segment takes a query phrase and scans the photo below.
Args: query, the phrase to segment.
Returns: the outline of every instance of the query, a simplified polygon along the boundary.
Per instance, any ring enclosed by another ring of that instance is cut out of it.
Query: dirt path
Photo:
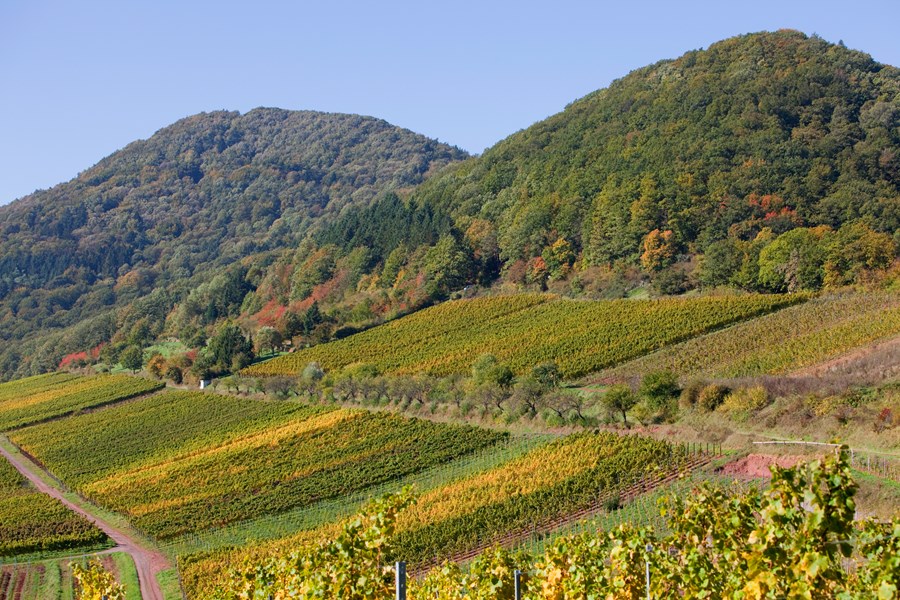
[[[36,472],[41,471],[46,472],[37,464],[24,458],[19,458],[0,445],[0,454],[41,492],[59,500],[71,510],[83,516],[99,528],[116,543],[120,551],[127,552],[132,558],[135,564],[139,579],[142,600],[164,600],[156,575],[161,571],[171,568],[171,564],[166,556],[142,544],[133,536],[109,523],[90,510],[90,505],[86,503],[88,509],[75,504],[67,499],[60,490],[46,483]]]

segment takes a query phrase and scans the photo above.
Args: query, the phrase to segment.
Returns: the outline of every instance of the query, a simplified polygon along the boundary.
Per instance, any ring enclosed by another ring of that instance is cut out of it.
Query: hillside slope
[[[220,268],[252,255],[295,246],[318,221],[354,204],[366,204],[382,189],[402,189],[420,183],[428,172],[464,157],[464,152],[370,117],[260,108],[244,114],[223,111],[189,117],[157,132],[151,139],[135,142],[106,158],[71,181],[31,195],[0,208],[0,339],[10,341],[80,323],[83,330],[74,349],[65,339],[43,339],[0,357],[0,369],[8,375],[20,360],[25,363],[18,373],[36,372],[56,365],[64,351],[87,349],[83,346],[109,340],[123,316],[95,320],[98,314],[127,305],[153,291],[156,299],[138,313],[163,318],[176,298]],[[94,317],[92,326],[83,322]]]
[[[886,267],[895,257],[900,228],[900,69],[876,63],[869,55],[793,31],[743,35],[635,71],[568,106],[565,110],[507,138],[477,157],[451,168],[417,188],[407,202],[410,210],[446,215],[452,226],[443,229],[470,258],[455,263],[457,279],[465,282],[490,281],[499,276],[516,285],[543,285],[589,272],[580,282],[602,293],[621,293],[609,272],[629,278],[631,284],[652,280],[660,293],[671,293],[698,286],[731,285],[758,291],[812,289],[857,280],[861,271]],[[350,212],[318,238],[348,249],[386,236],[372,224],[380,221],[388,232],[395,226],[377,206]],[[408,240],[399,239],[383,248],[382,257],[428,274]]]
[[[793,31],[743,35],[639,69],[493,146],[482,155],[448,167],[407,194],[386,194],[367,206],[353,207],[312,235],[298,253],[282,256],[266,271],[243,313],[242,325],[250,332],[269,325],[302,344],[326,341],[444,299],[476,285],[502,287],[504,292],[547,289],[562,295],[615,299],[645,286],[658,296],[723,286],[764,293],[835,288],[859,282],[896,281],[900,269],[894,269],[900,237],[900,71],[859,52]]]

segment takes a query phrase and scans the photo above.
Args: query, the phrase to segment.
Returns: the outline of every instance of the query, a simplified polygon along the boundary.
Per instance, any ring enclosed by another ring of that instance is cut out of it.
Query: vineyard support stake
[[[517,569],[514,572],[514,596],[515,600],[522,600],[522,572]]]
[[[650,554],[653,550],[653,546],[648,543],[645,549],[647,553],[645,565],[646,569],[645,573],[646,577],[646,596],[647,600],[650,600]]]
[[[407,583],[406,564],[404,561],[398,561],[395,565],[395,600],[406,600],[407,597],[406,592]]]

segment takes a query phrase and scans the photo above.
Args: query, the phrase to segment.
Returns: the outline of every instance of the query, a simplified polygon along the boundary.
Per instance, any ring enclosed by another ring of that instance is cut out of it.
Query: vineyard
[[[196,392],[166,391],[140,400],[19,430],[10,436],[13,442],[39,458],[58,476],[75,488],[118,472],[154,465],[199,451],[220,445],[226,441],[257,433],[292,419],[300,419],[317,414],[326,410],[293,403],[250,401],[233,397]]]
[[[422,493],[444,486],[451,482],[489,470],[523,455],[558,438],[552,434],[511,436],[506,440],[453,460],[416,473],[353,493],[320,501],[312,505],[273,515],[267,515],[225,527],[186,535],[166,542],[164,548],[169,556],[180,556],[202,552],[208,553],[228,547],[245,546],[250,541],[257,543],[288,538],[301,531],[314,530],[326,525],[342,521],[360,510],[372,498],[392,492],[405,486],[411,486]]]
[[[64,385],[68,382],[80,378],[76,375],[64,372],[58,372],[34,376],[0,384],[0,403],[15,398],[27,396],[51,389],[55,387],[60,387]]]
[[[51,423],[19,431],[12,440],[88,497],[102,505],[127,515],[135,526],[160,540],[309,505],[323,499],[341,496],[436,465],[496,443],[504,435],[467,426],[448,425],[356,410],[327,410],[286,403],[266,403],[198,393],[169,392],[147,400],[72,418],[65,423]],[[252,411],[258,411],[256,423],[252,419]],[[115,441],[125,445],[120,452]]]
[[[840,455],[790,469],[775,470],[767,490],[752,487],[739,489],[703,484],[679,495],[667,495],[659,505],[663,530],[627,523],[611,529],[590,530],[549,540],[539,553],[511,552],[497,546],[483,551],[464,567],[457,562],[445,562],[418,579],[408,580],[403,565],[386,569],[386,559],[406,553],[401,540],[396,534],[405,515],[415,506],[415,497],[406,490],[373,501],[366,510],[318,543],[301,545],[269,557],[247,556],[226,573],[219,573],[219,585],[188,596],[214,599],[295,597],[298,589],[315,598],[457,598],[519,600],[558,600],[564,598],[885,598],[896,598],[900,582],[900,517],[887,522],[854,520],[856,490],[846,451]]]
[[[642,375],[653,371],[670,370],[683,376],[734,377],[784,373],[815,364],[863,345],[900,333],[900,294],[868,292],[864,294],[847,292],[816,298],[802,304],[681,343],[600,373],[598,379],[614,379]]]
[[[65,549],[79,549],[103,546],[108,542],[106,536],[85,519],[71,511],[58,501],[37,491],[8,463],[0,457],[0,563],[3,557]]]
[[[396,524],[397,558],[420,564],[478,549],[513,532],[531,532],[537,524],[545,524],[594,505],[600,496],[625,493],[637,482],[676,471],[689,463],[690,458],[680,447],[638,436],[622,436],[606,433],[584,433],[569,436],[535,449],[506,463],[432,489],[422,494],[417,503],[400,516]],[[299,544],[335,536],[340,529],[341,523],[331,523],[280,541],[241,550],[199,555],[179,561],[189,598],[206,598],[220,574],[249,556],[259,559],[268,555],[284,554]]]
[[[408,373],[425,372],[436,375],[468,372],[477,356],[490,353],[521,375],[540,363],[556,361],[563,377],[573,378],[610,366],[724,326],[806,300],[803,296],[750,295],[656,300],[577,301],[536,294],[525,294],[448,302],[344,339],[297,352],[250,367],[243,372],[249,375],[297,375],[309,362],[317,362],[328,372],[356,363],[371,364],[384,373]]]
[[[163,384],[123,375],[103,375],[88,377],[77,377],[66,374],[51,374],[0,384],[0,431],[37,423],[76,412],[83,409],[97,407],[133,397],[161,388]]]

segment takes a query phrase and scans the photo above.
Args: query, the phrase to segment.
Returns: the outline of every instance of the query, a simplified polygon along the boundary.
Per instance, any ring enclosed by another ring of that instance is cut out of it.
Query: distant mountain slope
[[[821,230],[785,239],[786,256],[797,246],[811,248],[816,243],[848,245],[865,238],[882,254],[881,266],[893,257],[900,232],[900,69],[875,62],[870,56],[792,30],[739,36],[635,71],[570,105],[565,110],[507,138],[477,157],[451,168],[417,188],[408,203],[415,209],[450,215],[458,238],[464,238],[485,276],[495,277],[500,269],[515,283],[563,278],[574,269],[614,265],[640,269],[649,280],[681,278],[680,286],[660,285],[660,289],[726,284],[771,291],[793,287],[815,288],[824,284],[826,258],[811,257],[812,269],[798,274],[760,271],[756,263],[761,246],[789,230],[823,225],[835,229],[854,222],[860,225],[837,240]],[[352,213],[323,234],[322,241],[350,247],[360,242],[358,223],[368,223],[367,236],[378,238],[371,225],[378,206]],[[830,282],[853,280],[855,273],[848,265],[835,264]],[[707,259],[701,269],[691,260],[700,255]]]
[[[186,118],[109,156],[73,180],[0,207],[0,340],[23,340],[34,333],[80,323],[113,306],[122,306],[154,290],[185,289],[193,275],[208,279],[211,270],[254,254],[295,246],[320,219],[338,214],[343,207],[368,203],[382,189],[405,189],[421,182],[427,173],[466,156],[462,151],[376,119],[362,116],[260,108],[243,115],[235,112],[215,112]],[[19,347],[9,364],[26,357]],[[58,347],[45,362],[58,361]]]
[[[739,238],[768,225],[778,233],[795,226],[825,224],[835,227],[855,218],[867,218],[875,228],[892,233],[900,229],[900,69],[879,64],[865,54],[795,32],[744,35],[638,70],[569,106],[566,110],[501,142],[476,159],[421,187],[414,196],[417,201],[447,206],[459,218],[487,217],[498,226],[501,254],[509,260],[534,255],[560,236],[584,251],[589,262],[597,263],[635,254],[642,238],[654,228],[671,228],[683,249],[694,243],[700,251],[738,225]]]

